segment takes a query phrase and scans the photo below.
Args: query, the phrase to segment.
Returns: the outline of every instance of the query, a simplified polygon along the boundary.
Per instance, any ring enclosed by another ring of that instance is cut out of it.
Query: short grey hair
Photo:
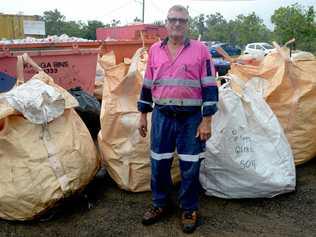
[[[175,5],[171,7],[168,11],[168,16],[170,12],[173,11],[181,12],[185,13],[189,18],[189,13],[186,7],[185,7],[181,5]]]

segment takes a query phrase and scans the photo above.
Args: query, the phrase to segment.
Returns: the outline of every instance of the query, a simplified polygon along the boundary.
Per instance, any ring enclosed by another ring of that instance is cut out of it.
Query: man
[[[203,156],[206,140],[211,136],[211,117],[217,110],[218,92],[208,50],[205,46],[198,41],[190,40],[185,37],[188,26],[189,15],[187,9],[179,5],[169,8],[166,25],[169,36],[161,42],[156,43],[150,48],[143,86],[138,104],[138,109],[141,113],[139,128],[140,135],[145,137],[147,133],[147,113],[152,111],[151,150],[151,183],[153,207],[144,214],[142,222],[144,225],[153,224],[162,218],[167,213],[170,192],[172,187],[172,182],[170,172],[174,151],[176,150],[180,159],[181,183],[179,194],[180,205],[183,212],[181,219],[183,232],[189,233],[195,230],[197,222],[199,175],[200,160]]]

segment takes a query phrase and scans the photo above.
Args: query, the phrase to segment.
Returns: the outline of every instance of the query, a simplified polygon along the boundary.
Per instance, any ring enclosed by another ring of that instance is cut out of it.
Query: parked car
[[[246,45],[245,49],[244,54],[250,54],[256,56],[264,56],[268,54],[269,52],[273,51],[274,47],[267,43],[261,42],[259,43],[251,43]]]
[[[211,53],[212,57],[223,57],[217,52],[216,48],[220,47],[224,50],[226,51],[229,56],[236,56],[241,54],[241,49],[231,44],[227,43],[216,43],[218,44],[214,44],[209,47],[210,55]]]
[[[212,59],[215,67],[215,69],[218,74],[218,76],[223,76],[227,74],[230,68],[230,63],[227,61],[221,58],[214,58]]]

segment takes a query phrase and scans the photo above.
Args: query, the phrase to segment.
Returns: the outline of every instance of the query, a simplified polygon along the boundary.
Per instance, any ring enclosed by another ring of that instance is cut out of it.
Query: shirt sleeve
[[[153,79],[152,64],[151,66],[152,58],[152,49],[149,50],[149,51],[147,64],[143,82],[143,84],[140,95],[140,98],[137,103],[138,111],[144,113],[150,112],[154,109],[153,108],[152,91],[151,91]]]
[[[204,46],[203,45],[202,55],[201,76],[202,98],[202,115],[205,116],[211,116],[216,113],[217,109],[218,99],[218,89],[216,81],[215,72],[215,68],[213,64],[211,56],[208,51],[208,49]]]

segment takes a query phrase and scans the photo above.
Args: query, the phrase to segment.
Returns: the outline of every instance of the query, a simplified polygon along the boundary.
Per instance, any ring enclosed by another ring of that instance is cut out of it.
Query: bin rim
[[[101,49],[97,48],[75,48],[69,49],[71,48],[66,48],[64,49],[46,49],[26,50],[9,50],[1,51],[0,49],[0,58],[7,57],[16,57],[25,53],[26,53],[31,56],[49,56],[70,55],[74,55],[95,54],[99,54]]]

